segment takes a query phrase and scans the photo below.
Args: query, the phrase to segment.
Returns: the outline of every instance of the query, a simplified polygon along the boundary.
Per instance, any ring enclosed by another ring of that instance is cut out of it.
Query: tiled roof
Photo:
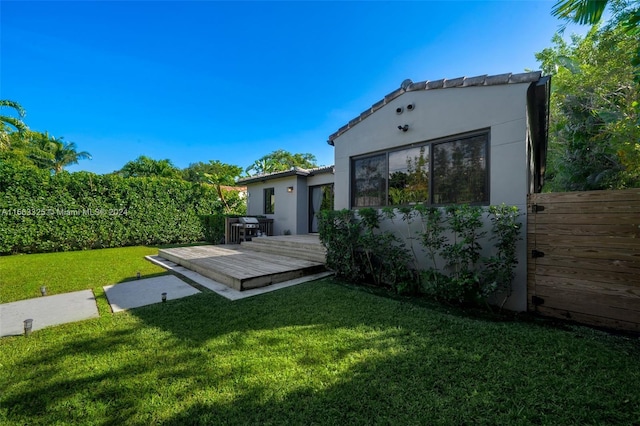
[[[425,81],[414,83],[410,80],[405,80],[399,88],[389,94],[343,126],[330,136],[327,142],[332,146],[335,139],[393,100],[405,93],[413,91],[442,89],[458,87],[487,86],[522,83],[528,83],[538,81],[542,75],[541,71],[530,72],[517,74],[508,73],[496,75],[485,75],[473,77],[462,77],[451,79],[444,79],[432,81]]]
[[[252,176],[245,178],[238,179],[237,183],[241,184],[245,184],[274,179],[296,175],[303,176],[311,176],[324,173],[333,173],[334,165],[329,166],[325,166],[309,169],[305,169],[298,167],[292,167],[291,169],[284,171],[280,171]]]

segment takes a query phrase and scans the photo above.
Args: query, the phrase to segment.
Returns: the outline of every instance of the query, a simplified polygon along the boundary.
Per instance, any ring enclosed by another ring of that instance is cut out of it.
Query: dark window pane
[[[433,192],[433,202],[437,204],[462,203],[479,203],[488,201],[487,164],[487,146],[488,134],[433,145],[433,169],[434,173]]]
[[[382,154],[375,156],[354,160],[353,165],[353,201],[352,205],[355,207],[380,206],[385,205],[386,197],[386,178],[387,174],[386,159],[386,154]]]
[[[398,205],[429,201],[429,158],[427,146],[422,146],[389,153],[389,205]]]
[[[264,214],[274,214],[275,210],[275,193],[274,188],[265,188],[264,191]]]

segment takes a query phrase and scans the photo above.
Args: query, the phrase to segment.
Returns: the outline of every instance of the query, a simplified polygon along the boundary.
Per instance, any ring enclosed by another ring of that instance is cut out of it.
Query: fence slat
[[[629,330],[640,331],[640,188],[620,191],[596,191],[569,193],[530,194],[527,223],[528,277],[528,309],[552,317],[569,319],[587,324]],[[532,254],[534,250],[545,255],[533,258]]]

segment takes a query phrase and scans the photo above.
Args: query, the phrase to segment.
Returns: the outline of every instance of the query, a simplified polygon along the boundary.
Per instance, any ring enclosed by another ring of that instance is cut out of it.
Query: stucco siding
[[[528,190],[527,115],[526,108],[528,83],[504,85],[469,87],[407,92],[392,101],[334,140],[335,154],[335,209],[351,208],[351,187],[350,176],[351,159],[358,156],[440,139],[485,129],[489,131],[489,154],[488,158],[490,203],[516,205],[522,212],[526,213],[526,198]],[[510,310],[526,310],[526,229],[523,225],[522,232],[523,239],[518,246],[519,261],[513,286],[513,294],[505,306]],[[410,127],[405,133],[397,128],[406,124]],[[399,115],[395,109],[402,107],[404,111]],[[411,110],[405,108],[410,104],[415,107]],[[492,243],[487,241],[485,245],[488,249]],[[415,252],[422,253],[418,245]],[[522,223],[526,223],[526,218],[523,214]]]
[[[491,183],[509,179],[514,186],[525,188],[523,197],[526,198],[527,179],[526,128],[526,92],[529,84],[510,84],[497,86],[457,88],[440,90],[408,92],[397,98],[336,139],[335,144],[336,209],[350,208],[350,159],[356,156],[438,139],[483,129],[490,129],[490,151],[489,162]],[[494,161],[494,155],[502,160],[517,164],[519,168],[503,168],[501,163]],[[503,149],[498,147],[516,142],[520,149],[512,148]],[[409,124],[409,129],[406,133],[397,128]],[[490,185],[491,202],[494,202],[494,188]],[[497,199],[517,197],[500,194]],[[406,109],[409,103],[415,106],[411,112]],[[395,112],[400,106],[404,109],[402,115]]]
[[[247,203],[247,215],[263,215],[274,220],[274,235],[281,235],[286,229],[294,233],[297,228],[297,203],[296,196],[297,190],[291,193],[287,192],[287,187],[292,186],[295,188],[297,181],[296,176],[285,177],[285,178],[269,180],[264,182],[254,183],[247,185],[249,197]],[[275,210],[273,214],[264,214],[264,188],[274,188],[275,200]]]

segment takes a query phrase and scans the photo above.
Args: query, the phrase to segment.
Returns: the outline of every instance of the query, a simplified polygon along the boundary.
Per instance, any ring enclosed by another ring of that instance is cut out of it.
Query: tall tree
[[[55,174],[60,172],[69,165],[78,164],[79,160],[90,159],[92,158],[88,152],[84,151],[78,152],[76,144],[73,142],[64,142],[62,137],[58,138],[53,138],[52,142],[53,152],[52,150],[53,157],[52,168]]]
[[[566,42],[557,34],[553,40],[554,46],[536,54],[545,73],[554,75],[552,82],[550,138],[546,190],[567,191],[601,189],[615,189],[640,186],[640,87],[634,79],[634,66],[626,59],[637,48],[638,39],[630,35],[622,22],[614,22],[603,29],[593,28],[585,37],[573,36],[570,42]]]
[[[293,167],[299,167],[305,169],[317,167],[317,159],[313,154],[307,153],[298,153],[294,154],[285,150],[279,149],[258,159],[251,165],[244,170],[248,176],[289,170]]]
[[[76,164],[81,160],[93,158],[88,152],[84,151],[78,152],[75,142],[65,142],[63,137],[55,137],[47,132],[42,133],[38,132],[28,132],[25,134],[28,146],[28,156],[38,167],[50,170],[56,174],[61,172],[68,165]]]
[[[194,182],[204,183],[214,186],[223,205],[226,213],[230,213],[234,209],[229,203],[222,186],[233,186],[242,173],[242,167],[223,163],[217,160],[211,160],[207,163],[200,162],[191,164],[187,168],[183,170],[183,175],[185,179]]]
[[[118,171],[114,172],[125,177],[159,177],[181,179],[182,177],[180,170],[168,159],[158,160],[153,159],[147,156],[142,155],[136,159],[128,162]]]
[[[633,37],[640,38],[640,0],[558,0],[551,11],[553,15],[568,22],[571,22],[583,25],[598,25],[601,21],[604,13],[608,6],[612,10],[614,17],[614,21],[621,24],[623,29],[629,36]],[[630,60],[631,65],[634,67],[633,73],[635,82],[640,84],[640,42],[638,42],[634,49],[627,56]]]

